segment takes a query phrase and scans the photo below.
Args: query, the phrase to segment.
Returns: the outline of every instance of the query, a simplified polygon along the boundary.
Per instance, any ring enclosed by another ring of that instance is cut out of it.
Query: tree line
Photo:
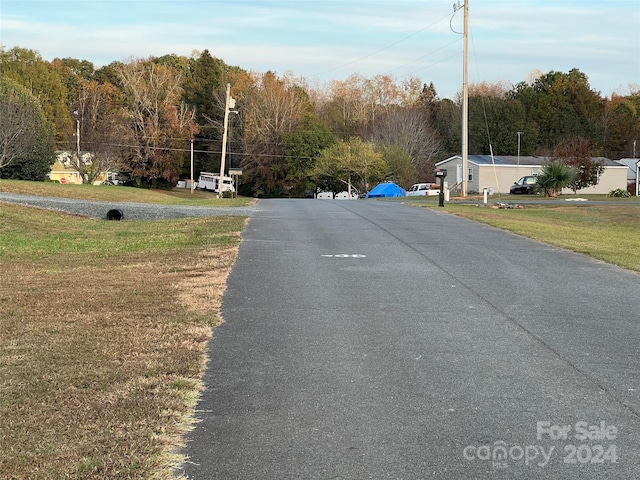
[[[0,178],[45,180],[58,150],[74,152],[76,160],[71,162],[88,184],[108,169],[125,172],[133,185],[162,188],[188,176],[192,149],[195,171],[220,171],[226,84],[237,103],[229,118],[227,166],[243,168],[242,194],[256,196],[306,196],[312,189],[344,190],[349,182],[362,192],[379,181],[391,180],[405,187],[420,181],[432,181],[433,164],[461,151],[461,98],[440,98],[433,83],[426,84],[417,78],[399,80],[385,74],[367,78],[358,74],[318,86],[292,74],[258,73],[228,65],[205,50],[186,57],[172,54],[144,59],[132,58],[97,68],[89,61],[69,58],[44,61],[36,51],[18,47],[0,53]],[[469,86],[469,154],[554,156],[561,152],[570,156],[573,144],[592,155],[613,158],[631,157],[640,132],[640,89],[632,86],[630,94],[605,97],[591,88],[586,75],[575,68],[569,72],[540,72],[516,85],[482,83]]]

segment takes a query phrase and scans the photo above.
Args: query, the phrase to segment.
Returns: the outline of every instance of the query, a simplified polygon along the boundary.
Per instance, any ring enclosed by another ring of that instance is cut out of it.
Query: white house
[[[531,175],[538,175],[543,166],[549,159],[545,157],[525,156],[508,156],[468,155],[468,193],[481,193],[485,188],[496,193],[509,193],[510,186],[521,177]],[[594,161],[602,162],[605,168],[599,179],[598,185],[577,191],[582,194],[607,194],[612,190],[620,188],[626,190],[627,180],[627,167],[615,161],[598,156]],[[461,189],[462,177],[462,157],[457,155],[437,163],[436,167],[447,170],[447,180],[450,187],[455,191]],[[566,190],[562,193],[574,193],[570,190]]]

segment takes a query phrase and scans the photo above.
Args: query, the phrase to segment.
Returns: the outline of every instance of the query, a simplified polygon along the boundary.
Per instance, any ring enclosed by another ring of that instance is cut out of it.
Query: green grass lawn
[[[171,190],[149,189],[108,185],[78,185],[62,184],[55,182],[36,182],[12,180],[0,180],[0,192],[55,197],[71,198],[87,200],[121,202],[135,202],[161,204],[195,206],[247,206],[256,200],[246,197],[217,199],[215,193],[206,191],[196,190],[192,193],[190,189],[176,188]]]
[[[219,320],[218,309],[227,274],[233,264],[245,219],[236,216],[135,222],[109,222],[0,202],[0,477],[20,479],[173,478],[172,466],[181,460],[176,452],[191,424],[205,363],[205,346]],[[183,191],[174,196],[169,193],[117,187],[69,186],[0,180],[1,190],[8,186],[17,193],[63,194],[81,198],[172,203],[185,201]],[[220,203],[216,198],[186,199],[187,204]]]

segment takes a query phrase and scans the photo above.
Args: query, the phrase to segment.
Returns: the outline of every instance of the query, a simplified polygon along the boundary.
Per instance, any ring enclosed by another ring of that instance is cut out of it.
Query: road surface
[[[640,479],[640,276],[589,258],[434,210],[411,207],[394,202],[311,200],[261,200],[244,232],[238,259],[231,273],[221,309],[225,323],[215,330],[196,429],[189,435],[183,474],[192,479],[484,479],[493,478],[570,479]]]

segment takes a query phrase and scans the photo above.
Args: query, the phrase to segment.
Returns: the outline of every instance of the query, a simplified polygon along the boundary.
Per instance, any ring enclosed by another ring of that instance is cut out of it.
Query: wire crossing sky
[[[173,54],[189,56],[205,49],[228,64],[259,72],[291,73],[306,78],[312,86],[332,80],[342,80],[355,73],[368,77],[387,73],[400,80],[414,75],[426,83],[433,82],[440,97],[453,98],[462,88],[462,10],[454,14],[452,0],[304,0],[109,0],[0,0],[0,42],[6,50],[17,46],[38,51],[45,60],[69,57],[91,61],[98,67],[132,57],[141,58]],[[640,0],[514,0],[510,1],[470,0],[470,82],[504,82],[515,84],[525,80],[532,71],[567,71],[576,68],[588,75],[591,87],[605,96],[637,90],[640,83]]]

